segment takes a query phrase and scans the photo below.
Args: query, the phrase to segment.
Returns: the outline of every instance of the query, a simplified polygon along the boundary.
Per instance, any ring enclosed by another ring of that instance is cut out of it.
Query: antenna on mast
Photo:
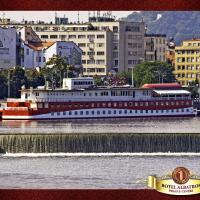
[[[101,17],[100,16],[100,11],[97,11],[97,18]]]
[[[79,10],[78,12],[78,21],[76,22],[80,23],[79,16]]]

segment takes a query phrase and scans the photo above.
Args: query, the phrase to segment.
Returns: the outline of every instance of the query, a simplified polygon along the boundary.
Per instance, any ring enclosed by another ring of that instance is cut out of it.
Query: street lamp
[[[133,68],[135,67],[132,67],[132,87],[134,87],[134,83],[133,72]]]
[[[10,70],[8,68],[8,99],[10,96]]]

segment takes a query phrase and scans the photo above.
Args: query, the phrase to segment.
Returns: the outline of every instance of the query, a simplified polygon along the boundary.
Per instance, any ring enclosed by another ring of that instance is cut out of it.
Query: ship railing
[[[158,100],[191,100],[191,97],[154,97],[151,99]]]
[[[17,111],[15,110],[19,111],[23,111],[28,110],[28,107],[5,107],[4,110],[14,110]]]
[[[7,102],[22,102],[22,99],[20,97],[19,99],[13,98],[9,98],[8,97]]]

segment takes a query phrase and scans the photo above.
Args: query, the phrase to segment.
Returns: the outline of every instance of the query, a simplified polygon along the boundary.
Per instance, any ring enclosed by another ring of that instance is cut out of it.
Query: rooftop
[[[36,51],[41,51],[43,48],[47,48],[53,45],[55,42],[49,42],[43,41],[45,42],[30,42],[27,44],[25,45],[30,46],[28,47]]]

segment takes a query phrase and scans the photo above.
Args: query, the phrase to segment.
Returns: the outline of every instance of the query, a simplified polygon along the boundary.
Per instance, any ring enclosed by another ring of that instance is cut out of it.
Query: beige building
[[[176,46],[175,49],[175,70],[174,72],[179,83],[180,83],[185,86],[192,84],[195,84],[195,81],[198,80],[199,82],[200,78],[200,39],[193,39],[189,40],[184,40],[181,46]]]
[[[145,60],[148,61],[159,61],[164,62],[166,61],[166,57],[165,57],[167,46],[167,42],[166,35],[160,34],[146,34],[145,37]]]
[[[44,41],[72,41],[76,43],[83,51],[83,55],[82,59],[84,71],[84,75],[89,76],[97,75],[101,76],[105,76],[109,72],[113,70],[117,72],[127,71],[145,59],[144,50],[144,43],[145,27],[143,22],[131,22],[117,21],[111,18],[105,17],[91,17],[88,23],[80,23],[74,24],[70,23],[66,24],[46,24],[41,22],[39,23],[32,22],[24,24],[14,24],[18,28],[26,26],[32,27],[32,28],[40,38]]]

